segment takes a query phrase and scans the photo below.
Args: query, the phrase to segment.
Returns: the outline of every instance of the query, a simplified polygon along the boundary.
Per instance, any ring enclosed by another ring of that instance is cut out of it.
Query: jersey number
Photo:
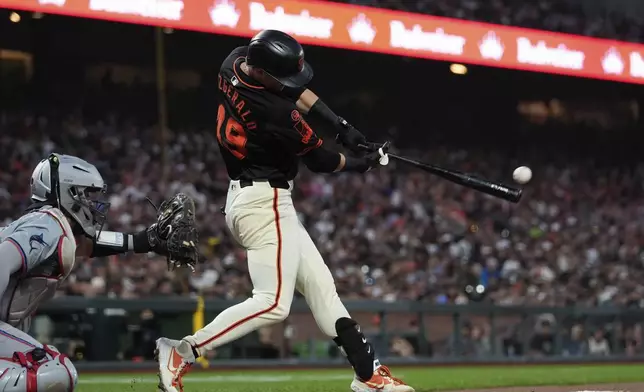
[[[234,156],[238,159],[243,159],[247,156],[247,151],[246,147],[247,139],[246,131],[240,123],[231,117],[226,118],[225,109],[223,105],[219,105],[217,116],[217,136],[218,142],[222,145]]]

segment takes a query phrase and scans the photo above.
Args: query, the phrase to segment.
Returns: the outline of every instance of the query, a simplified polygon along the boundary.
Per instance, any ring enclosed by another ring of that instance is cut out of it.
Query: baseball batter
[[[300,160],[311,170],[318,173],[347,172],[363,173],[386,161],[386,144],[363,156],[349,156],[326,149],[323,142],[302,117],[302,113],[324,120],[338,132],[338,139],[349,149],[358,150],[360,145],[367,145],[365,137],[347,122],[333,113],[318,97],[305,87],[314,75],[310,65],[304,61],[303,49],[295,39],[280,31],[266,30],[254,37],[248,46],[236,48],[223,62],[218,79],[220,102],[217,113],[217,136],[230,178],[225,211],[226,222],[235,239],[247,251],[248,267],[253,286],[253,296],[244,302],[225,310],[203,329],[179,341],[163,338],[157,341],[160,389],[166,392],[183,390],[182,378],[196,359],[207,351],[235,340],[263,326],[281,322],[288,316],[296,289],[304,295],[320,329],[341,347],[356,372],[350,388],[357,392],[392,391],[401,392],[415,390],[393,377],[388,369],[380,364],[371,346],[338,297],[332,275],[311,238],[299,220],[291,198],[294,180]]]
[[[102,231],[109,205],[94,196],[101,196],[106,190],[104,181],[96,167],[81,159],[73,156],[52,154],[49,158],[41,161],[34,171],[31,178],[32,204],[23,216],[6,227],[0,229],[0,392],[69,392],[75,389],[78,375],[71,361],[54,347],[41,344],[27,334],[32,315],[41,303],[53,297],[59,285],[71,272],[77,257],[98,257],[134,251],[140,253],[155,252],[169,255],[181,265],[195,262],[196,248],[192,245],[180,256],[169,245],[169,238],[158,235],[165,230],[165,223],[172,214],[166,215],[162,212],[157,223],[136,235]],[[185,200],[185,196],[179,194],[176,199]],[[192,231],[180,230],[185,234]]]

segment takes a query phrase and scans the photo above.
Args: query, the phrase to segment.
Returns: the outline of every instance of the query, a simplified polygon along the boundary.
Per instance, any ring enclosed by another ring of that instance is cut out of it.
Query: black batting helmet
[[[248,49],[246,60],[246,64],[262,69],[273,77],[285,86],[292,88],[302,87],[309,83],[313,77],[313,69],[304,59],[304,51],[301,45],[291,36],[283,32],[276,30],[263,30],[251,39]]]

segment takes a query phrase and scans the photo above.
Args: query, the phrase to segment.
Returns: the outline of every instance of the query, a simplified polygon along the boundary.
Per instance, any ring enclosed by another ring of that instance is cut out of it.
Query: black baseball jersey
[[[296,176],[301,156],[322,145],[322,140],[317,136],[298,111],[294,102],[267,90],[241,70],[241,65],[245,60],[247,47],[238,47],[222,63],[218,77],[218,89],[219,105],[217,115],[217,136],[229,176],[232,180],[291,180]]]

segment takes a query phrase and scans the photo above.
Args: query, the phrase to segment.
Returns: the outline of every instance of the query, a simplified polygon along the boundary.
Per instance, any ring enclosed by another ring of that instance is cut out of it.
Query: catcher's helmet
[[[107,187],[99,171],[95,166],[80,158],[73,156],[53,153],[46,159],[41,160],[33,172],[31,180],[32,202],[50,202],[76,221],[85,235],[91,238],[98,238],[103,226],[107,219],[107,212],[110,206],[108,202],[103,200]]]
[[[295,88],[302,87],[309,83],[313,76],[313,70],[309,64],[304,60],[304,51],[301,45],[291,36],[283,32],[276,30],[263,30],[251,39],[248,49],[246,60],[246,64],[262,69],[273,77],[286,87]]]

